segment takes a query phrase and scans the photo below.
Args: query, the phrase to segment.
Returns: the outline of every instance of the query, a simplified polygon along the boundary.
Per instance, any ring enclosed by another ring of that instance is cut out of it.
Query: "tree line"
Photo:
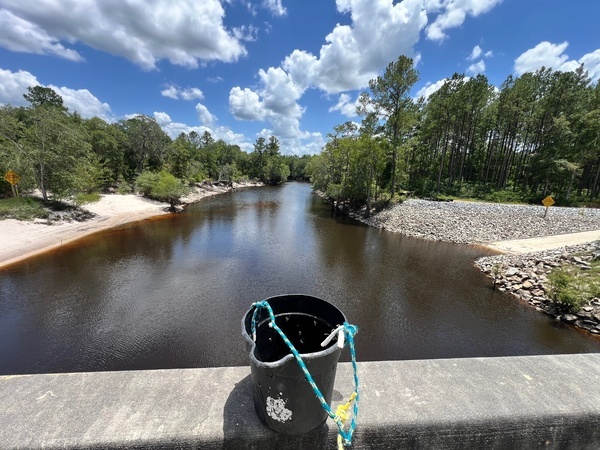
[[[252,152],[246,153],[238,146],[214,139],[208,130],[201,134],[194,131],[183,133],[172,140],[153,118],[142,114],[112,123],[97,117],[86,119],[64,107],[62,98],[50,88],[35,85],[24,96],[29,103],[29,107],[17,107],[6,105],[0,107],[0,175],[12,170],[20,176],[19,185],[22,191],[38,188],[44,200],[72,198],[78,194],[98,192],[114,189],[120,192],[129,192],[134,189],[150,194],[150,187],[160,182],[162,190],[178,191],[191,184],[204,181],[229,182],[254,179],[271,184],[281,183],[290,177],[303,178],[308,157],[285,156],[280,153],[280,141],[275,137],[257,139]],[[11,192],[9,183],[0,177],[0,196],[8,196]]]
[[[357,112],[362,119],[361,123],[348,122],[334,127],[322,152],[309,163],[309,172],[315,187],[339,204],[355,207],[367,206],[367,215],[372,206],[384,205],[397,198],[399,191],[425,196],[447,195],[502,200],[538,201],[551,193],[561,205],[578,201],[597,202],[600,191],[600,83],[593,84],[582,66],[572,72],[555,71],[545,68],[516,77],[510,76],[496,89],[483,74],[471,78],[456,73],[427,99],[412,99],[410,89],[420,78],[410,57],[401,56],[397,61],[390,63],[383,74],[369,82],[369,90],[360,96]]]
[[[208,131],[201,134],[192,131],[171,139],[153,118],[141,114],[112,123],[97,118],[85,119],[64,107],[62,98],[49,87],[32,86],[24,96],[29,107],[0,106],[0,174],[11,170],[19,174],[21,190],[38,188],[44,198],[68,198],[78,194],[114,189],[124,193],[134,189],[151,194],[150,187],[158,183],[163,191],[174,191],[202,181],[225,182],[254,179],[275,185],[289,179],[311,179],[313,185],[339,205],[367,210],[383,207],[406,193],[429,197],[454,196],[479,198],[496,201],[513,200],[536,202],[552,194],[560,205],[585,201],[597,205],[600,192],[600,82],[593,83],[582,66],[569,73],[544,68],[517,77],[510,75],[499,88],[492,86],[483,74],[471,78],[456,73],[427,99],[411,97],[410,91],[420,77],[409,57],[401,56],[389,64],[382,75],[369,81],[369,90],[361,94],[357,110],[361,123],[347,122],[334,128],[320,154],[302,157],[282,155],[278,137],[258,137],[251,152],[242,151],[239,146],[214,139]],[[10,184],[0,179],[0,196],[10,196]]]

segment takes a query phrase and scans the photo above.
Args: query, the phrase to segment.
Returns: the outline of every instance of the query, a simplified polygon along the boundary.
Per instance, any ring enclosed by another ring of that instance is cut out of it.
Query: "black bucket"
[[[255,309],[254,305],[246,314],[242,322],[242,333],[247,343],[251,364],[251,372],[255,410],[261,421],[273,430],[283,434],[294,435],[306,433],[323,423],[327,418],[327,414],[287,345],[274,328],[269,327],[270,317],[267,308],[260,308],[257,314],[256,325],[256,343],[252,338],[252,319]],[[334,339],[325,347],[321,347],[321,343],[339,326],[346,321],[344,314],[332,304],[316,297],[305,295],[282,295],[266,299],[273,311],[276,323],[299,352],[311,375],[328,404],[330,405],[338,359],[342,350]]]

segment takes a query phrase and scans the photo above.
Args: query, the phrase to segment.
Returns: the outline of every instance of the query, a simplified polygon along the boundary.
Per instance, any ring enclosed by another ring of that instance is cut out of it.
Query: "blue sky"
[[[600,2],[593,0],[364,0],[0,0],[0,104],[25,105],[22,95],[32,85],[50,86],[63,96],[66,107],[86,117],[98,116],[112,122],[140,113],[153,117],[171,137],[190,131],[210,131],[213,136],[251,151],[258,136],[276,135],[280,140],[283,154],[318,153],[335,125],[351,120],[360,122],[354,112],[356,99],[372,79],[401,54],[414,58],[421,78],[412,91],[414,96],[431,94],[452,73],[484,74],[498,87],[510,73],[516,75],[545,66],[560,70],[573,70],[582,62],[595,82],[600,78]]]

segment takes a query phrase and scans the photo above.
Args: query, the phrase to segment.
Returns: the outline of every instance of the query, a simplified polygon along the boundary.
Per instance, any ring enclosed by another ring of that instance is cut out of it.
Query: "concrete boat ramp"
[[[533,238],[525,239],[497,241],[484,244],[487,247],[504,253],[521,254],[539,251],[556,249],[600,240],[600,230],[594,230],[583,232],[557,235]]]

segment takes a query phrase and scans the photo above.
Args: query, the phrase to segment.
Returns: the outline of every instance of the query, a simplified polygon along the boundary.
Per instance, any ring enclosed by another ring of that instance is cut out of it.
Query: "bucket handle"
[[[332,418],[338,427],[338,448],[342,450],[344,446],[350,446],[351,444],[353,433],[356,427],[356,420],[358,415],[359,387],[358,373],[354,343],[354,336],[358,331],[358,327],[347,322],[337,327],[320,345],[324,347],[329,344],[335,335],[338,334],[338,345],[341,349],[344,345],[344,340],[347,340],[350,348],[354,382],[354,391],[347,402],[337,408],[336,413],[334,413],[314,381],[300,354],[292,343],[276,323],[273,311],[267,300],[251,304],[255,309],[252,316],[251,330],[254,342],[256,339],[256,321],[259,309],[263,308],[268,311],[270,318],[269,327],[275,329],[289,348],[295,359],[302,370],[306,379],[312,387],[314,392],[328,416]],[[353,416],[348,430],[344,430],[344,424],[348,417],[347,411],[353,402]]]
[[[340,325],[330,333],[330,335],[321,343],[321,347],[325,347],[332,341],[336,334],[337,333],[338,334],[337,343],[338,348],[342,349],[344,347],[345,341],[344,325]]]

